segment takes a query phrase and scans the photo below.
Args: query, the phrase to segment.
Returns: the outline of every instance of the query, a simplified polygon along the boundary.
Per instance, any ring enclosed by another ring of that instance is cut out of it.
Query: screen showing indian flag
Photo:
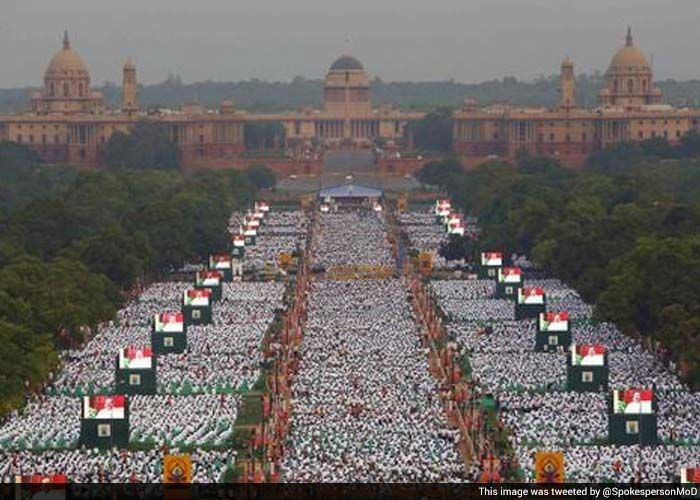
[[[188,290],[184,292],[183,300],[184,306],[203,307],[208,307],[210,304],[210,299],[211,291],[206,289],[196,289],[194,290]]]
[[[184,332],[184,315],[181,313],[169,313],[157,314],[155,317],[155,332],[172,333],[180,333]]]
[[[535,305],[540,305],[544,304],[544,289],[539,287],[526,287],[518,289],[518,304]]]
[[[439,216],[445,216],[449,215],[451,208],[451,204],[449,200],[437,200],[435,207],[435,214]]]
[[[152,349],[149,347],[136,347],[130,346],[119,351],[119,369],[152,369]]]
[[[453,213],[450,213],[448,218],[447,220],[447,224],[449,225],[459,223],[463,222],[462,221],[462,215],[456,212],[451,212]]]
[[[83,397],[83,418],[88,419],[125,419],[125,396],[121,395],[114,395],[112,396],[87,396]]]
[[[250,216],[245,218],[244,224],[245,226],[250,227],[256,228],[256,229],[260,227],[260,221],[252,216]]]
[[[246,236],[256,236],[257,234],[257,229],[254,227],[247,225],[243,230],[243,235]]]
[[[586,345],[582,344],[580,345],[572,344],[571,348],[571,364],[575,366],[604,366],[605,360],[605,347],[601,345]]]
[[[463,236],[465,232],[465,226],[460,223],[456,223],[454,224],[450,224],[449,226],[448,233],[456,235]]]
[[[522,270],[517,267],[507,267],[503,268],[498,268],[498,283],[516,284],[520,284],[522,281]]]
[[[64,474],[33,474],[29,475],[19,475],[15,476],[15,482],[18,483],[43,484],[67,484],[68,480],[67,476]],[[54,498],[52,495],[50,498]]]
[[[255,211],[268,212],[270,211],[270,207],[268,203],[264,201],[259,201],[254,203]]]
[[[242,234],[238,234],[240,235],[235,235],[233,238],[233,243],[234,247],[236,247],[240,248],[245,246],[245,236]]]
[[[502,259],[502,253],[498,252],[481,252],[481,266],[493,267],[502,266],[503,257]]]
[[[569,330],[569,317],[568,312],[547,312],[539,314],[539,329],[543,332],[565,332]]]
[[[613,390],[613,412],[620,414],[653,414],[653,409],[652,407],[653,393],[651,389],[627,389],[622,391],[618,390]]]
[[[230,255],[226,254],[216,254],[210,256],[209,261],[209,268],[216,270],[227,270],[231,269],[232,264]]]
[[[687,483],[700,484],[700,467],[696,467],[692,468],[682,468],[680,473],[680,477],[681,483]]]
[[[196,286],[211,287],[216,287],[221,285],[222,274],[217,271],[197,271],[195,280]]]
[[[15,495],[11,497],[8,492],[8,498],[39,500],[62,500],[66,498],[68,478],[63,474],[35,474],[29,475],[15,476],[15,482],[23,486],[16,488]]]

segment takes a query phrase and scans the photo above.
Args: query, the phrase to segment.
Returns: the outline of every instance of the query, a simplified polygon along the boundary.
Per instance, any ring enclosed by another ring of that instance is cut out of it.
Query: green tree
[[[14,143],[0,143],[0,217],[10,211],[28,204],[32,201],[61,194],[70,186],[76,175],[76,171],[71,168],[53,165],[46,165],[36,153],[27,146]]]
[[[149,245],[145,233],[141,232],[131,235],[127,234],[122,227],[114,225],[106,228],[96,235],[83,238],[66,251],[66,255],[82,262],[93,272],[105,275],[122,289],[127,289],[134,285],[137,279],[143,275],[149,264],[152,250]]]
[[[7,169],[11,169],[14,171],[23,170],[44,164],[43,160],[31,149],[28,146],[11,142],[0,142],[0,172],[3,172]]]
[[[252,185],[259,189],[273,188],[276,183],[276,177],[273,171],[265,165],[252,165],[246,169],[245,174]]]
[[[244,125],[244,142],[248,151],[256,151],[277,150],[284,146],[286,137],[286,131],[281,122],[246,122]]]
[[[412,134],[414,149],[424,151],[431,151],[448,152],[452,150],[453,128],[452,113],[452,109],[447,107],[443,107],[428,113],[425,117],[418,121],[410,124],[406,129],[406,134]]]
[[[662,137],[658,137],[640,141],[639,145],[642,153],[645,157],[650,158],[669,159],[677,157],[678,153],[676,149],[668,141],[668,140]]]
[[[679,147],[679,152],[680,156],[687,158],[696,158],[700,157],[700,134],[696,131],[691,131],[682,136]]]
[[[118,131],[112,134],[103,151],[103,160],[109,169],[118,170],[148,170],[152,169],[165,170],[177,169],[180,164],[179,151],[176,144],[170,140],[166,126],[141,120],[133,126],[129,133],[125,133]]]
[[[3,347],[0,351],[0,415],[4,415],[11,410],[18,407],[23,403],[25,388],[36,389],[47,379],[49,374],[57,366],[57,355],[49,335],[34,333],[25,327],[5,321],[0,319],[0,343]]]
[[[673,238],[662,239],[650,238],[642,238],[631,252],[613,261],[608,269],[609,275],[609,286],[600,296],[597,303],[598,314],[601,318],[614,321],[627,331],[638,331],[644,335],[648,335],[660,328],[663,311],[666,307],[676,304],[681,306],[689,312],[697,309],[700,302],[700,266],[700,237],[693,236],[679,239]]]
[[[423,166],[416,176],[421,183],[445,188],[450,185],[463,174],[463,167],[457,158],[448,158],[444,160],[428,162],[425,166]]]
[[[643,152],[638,142],[627,142],[617,143],[590,154],[586,162],[588,166],[594,169],[608,173],[616,173],[623,172],[631,166],[643,159]]]

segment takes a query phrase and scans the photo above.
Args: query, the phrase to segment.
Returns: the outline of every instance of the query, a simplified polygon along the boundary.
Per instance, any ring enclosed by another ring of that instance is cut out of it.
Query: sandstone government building
[[[139,109],[136,67],[128,60],[123,68],[121,109],[108,109],[101,94],[91,89],[90,75],[82,58],[72,46],[66,32],[59,51],[52,58],[44,75],[44,88],[31,96],[29,112],[0,116],[0,140],[28,145],[49,162],[88,167],[99,166],[102,149],[114,131],[127,131],[138,120],[153,120],[166,126],[171,138],[180,148],[184,165],[202,168],[223,168],[241,166],[245,157],[244,124],[254,122],[276,122],[285,126],[287,146],[298,148],[313,144],[328,147],[369,148],[379,137],[390,144],[401,142],[410,123],[422,119],[423,113],[402,111],[389,106],[371,107],[369,75],[357,59],[346,54],[331,63],[325,81],[323,109],[308,108],[277,114],[254,114],[236,109],[231,101],[223,101],[217,111],[196,104],[183,105],[180,111],[163,111],[155,115],[145,113]],[[635,44],[630,29],[623,47],[615,53],[605,75],[605,83],[599,94],[598,107],[591,109],[579,108],[576,102],[573,62],[567,58],[562,62],[560,81],[561,100],[554,109],[492,105],[485,108],[467,98],[462,109],[454,112],[454,149],[468,167],[493,158],[511,159],[520,151],[556,157],[569,166],[580,165],[590,153],[616,142],[663,137],[672,143],[688,132],[699,128],[700,109],[676,108],[663,104],[661,90],[654,86],[652,69],[645,55]],[[298,173],[314,173],[315,169],[308,166]]]

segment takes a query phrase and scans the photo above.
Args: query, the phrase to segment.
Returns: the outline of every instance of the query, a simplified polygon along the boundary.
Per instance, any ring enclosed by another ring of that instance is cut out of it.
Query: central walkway
[[[327,174],[336,172],[343,173],[350,173],[373,172],[376,168],[376,161],[374,155],[371,151],[355,150],[351,150],[345,151],[341,150],[339,151],[329,151],[324,154],[324,170]]]
[[[412,318],[404,280],[399,278],[379,280],[333,280],[319,278],[313,284],[308,303],[308,316],[301,351],[301,362],[293,387],[291,427],[282,466],[285,481],[328,482],[391,482],[460,481],[464,475],[464,466],[456,446],[456,431],[449,430],[439,395],[439,388],[430,374],[426,351],[421,347],[421,335]],[[328,265],[347,263],[376,267],[393,265],[383,215],[368,212],[321,215],[311,262],[323,262]]]

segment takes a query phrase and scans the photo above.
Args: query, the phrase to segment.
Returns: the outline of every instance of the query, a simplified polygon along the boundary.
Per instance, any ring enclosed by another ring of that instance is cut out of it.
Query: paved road
[[[367,173],[376,171],[376,163],[374,155],[371,151],[330,151],[325,154],[324,159],[324,171],[327,173],[358,173],[360,172]]]
[[[280,179],[277,184],[277,190],[294,194],[300,194],[316,192],[324,187],[334,186],[351,182],[388,191],[399,192],[414,191],[420,188],[420,184],[413,176],[378,176],[376,169],[376,164],[373,153],[367,151],[334,151],[326,153],[324,160],[324,173],[319,176],[306,176],[302,175]]]

